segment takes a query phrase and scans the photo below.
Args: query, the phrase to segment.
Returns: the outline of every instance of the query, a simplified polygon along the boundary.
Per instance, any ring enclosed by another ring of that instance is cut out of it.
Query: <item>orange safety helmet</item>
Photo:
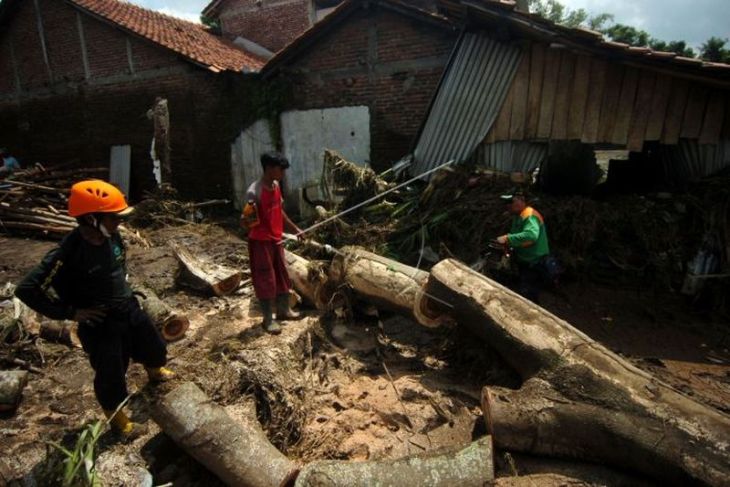
[[[132,212],[133,208],[128,205],[122,192],[110,183],[100,180],[86,180],[77,183],[72,186],[68,204],[68,214],[72,217],[78,217],[86,214],[97,213],[115,213],[121,216],[124,216]]]

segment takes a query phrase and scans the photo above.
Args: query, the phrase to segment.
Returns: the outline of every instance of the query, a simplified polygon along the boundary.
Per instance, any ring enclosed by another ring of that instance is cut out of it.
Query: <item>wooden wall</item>
[[[498,118],[486,138],[485,143],[507,140],[580,140],[585,143],[600,143],[624,146],[633,151],[641,151],[645,141],[657,141],[670,145],[677,144],[680,138],[698,139],[701,144],[715,144],[721,139],[730,139],[730,91],[645,69],[628,66],[596,57],[548,47],[544,44],[534,43],[526,46],[522,61]]]

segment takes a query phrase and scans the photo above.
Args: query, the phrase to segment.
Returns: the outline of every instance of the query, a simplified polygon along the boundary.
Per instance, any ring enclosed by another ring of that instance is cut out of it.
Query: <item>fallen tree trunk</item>
[[[263,432],[254,414],[249,415],[244,422],[234,422],[221,406],[214,403],[194,383],[184,383],[165,395],[155,406],[152,411],[153,418],[164,432],[193,457],[227,484],[233,486],[262,487],[278,487],[284,484],[296,474],[296,466],[274,447]]]
[[[0,371],[0,412],[10,412],[16,410],[21,400],[23,390],[27,384],[28,372],[24,371]]]
[[[487,341],[527,382],[519,392],[486,388],[483,404],[485,419],[498,447],[540,454],[592,459],[634,469],[675,484],[699,481],[711,485],[730,485],[730,446],[730,416],[692,400],[629,363],[562,320],[511,291],[454,260],[445,260],[433,267],[427,288],[429,293],[449,303],[455,318]]]
[[[184,315],[176,312],[160,299],[157,296],[151,289],[145,288],[135,288],[136,291],[140,292],[144,297],[140,299],[140,303],[143,309],[149,316],[153,323],[167,342],[173,342],[183,338],[190,324],[189,319]]]
[[[285,258],[288,272],[294,288],[307,302],[320,310],[327,309],[331,295],[327,275],[321,267],[318,267],[310,261],[292,252],[284,250]]]
[[[343,247],[333,260],[330,270],[330,277],[333,282],[347,284],[364,300],[410,317],[425,326],[435,327],[444,323],[448,315],[436,312],[430,305],[431,301],[424,298],[423,288],[427,282],[429,274],[424,271],[408,266],[357,247]]]
[[[242,273],[237,270],[228,268],[219,264],[211,262],[204,258],[194,255],[181,245],[174,243],[170,243],[171,248],[177,257],[181,265],[179,277],[183,283],[196,290],[201,291],[208,291],[218,296],[229,294],[237,288],[242,278]]]
[[[480,487],[487,484],[494,479],[492,443],[491,438],[487,436],[476,441],[462,449],[454,448],[392,460],[359,462],[335,461],[322,461],[312,462],[302,469],[295,483],[295,487],[340,487],[382,485],[398,486],[403,485],[411,485],[435,487],[460,486],[469,486]]]

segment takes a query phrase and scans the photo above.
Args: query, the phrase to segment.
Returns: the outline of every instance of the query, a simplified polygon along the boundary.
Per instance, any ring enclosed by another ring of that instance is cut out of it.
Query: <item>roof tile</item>
[[[208,32],[204,26],[143,8],[120,0],[68,0],[81,9],[115,24],[119,25],[136,34],[171,50],[198,64],[203,65],[214,71],[257,71],[265,64],[265,60],[236,46],[232,43]]]

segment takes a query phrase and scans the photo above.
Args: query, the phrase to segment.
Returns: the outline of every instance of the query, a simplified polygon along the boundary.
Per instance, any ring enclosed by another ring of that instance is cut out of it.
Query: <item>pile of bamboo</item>
[[[108,168],[73,168],[71,163],[47,169],[37,163],[33,168],[16,172],[10,179],[0,180],[0,233],[19,233],[52,238],[60,238],[76,226],[76,220],[68,215],[66,210],[69,189],[72,184],[82,179],[99,178],[106,179],[108,175]]]

